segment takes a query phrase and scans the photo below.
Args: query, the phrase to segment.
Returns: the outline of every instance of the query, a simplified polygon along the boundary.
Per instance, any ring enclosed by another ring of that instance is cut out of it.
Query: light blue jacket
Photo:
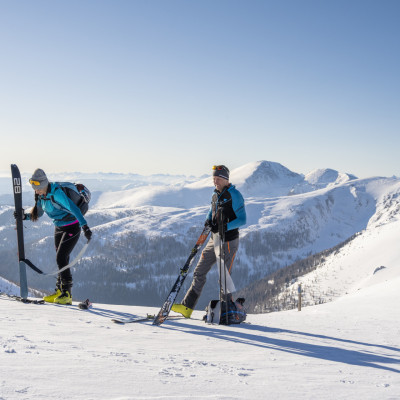
[[[45,212],[53,221],[54,225],[61,227],[70,224],[76,220],[79,221],[80,226],[87,225],[87,223],[78,206],[67,196],[59,185],[55,183],[50,183],[50,191],[44,196],[40,196],[37,203],[38,217],[41,217]],[[27,219],[30,219],[30,214],[27,214]]]

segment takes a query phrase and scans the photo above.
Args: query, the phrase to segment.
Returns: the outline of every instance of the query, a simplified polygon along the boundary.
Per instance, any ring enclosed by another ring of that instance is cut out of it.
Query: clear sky
[[[0,0],[0,97],[1,171],[7,171],[11,163],[19,164],[21,171],[31,171],[39,166],[49,173],[60,171],[158,173],[197,175],[208,173],[214,163],[224,163],[232,169],[252,161],[265,160],[279,162],[295,172],[306,173],[313,169],[327,167],[354,174],[360,177],[400,175],[400,0],[262,0],[70,0],[66,1],[42,0]]]

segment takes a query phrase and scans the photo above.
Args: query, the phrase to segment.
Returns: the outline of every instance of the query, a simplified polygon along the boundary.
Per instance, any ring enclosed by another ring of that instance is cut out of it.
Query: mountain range
[[[211,177],[156,176],[146,177],[133,175],[93,174],[85,179],[85,174],[64,174],[49,176],[51,180],[79,180],[92,190],[93,198],[87,218],[95,238],[74,273],[74,297],[89,297],[101,302],[143,305],[158,305],[164,299],[202,228],[209,205],[213,188]],[[317,253],[338,245],[357,233],[374,231],[382,224],[388,224],[395,220],[399,207],[400,180],[396,178],[376,177],[360,179],[349,173],[343,173],[330,169],[320,169],[304,175],[291,171],[279,163],[260,161],[247,164],[231,171],[231,181],[242,193],[246,202],[247,224],[241,229],[240,246],[236,259],[233,279],[238,289],[242,289],[278,270]],[[7,178],[3,176],[0,180],[1,196],[0,217],[1,229],[0,253],[3,261],[0,267],[0,276],[17,282],[16,241],[12,216],[13,206],[3,189]],[[26,250],[28,258],[45,270],[54,270],[54,254],[51,222],[46,216],[37,224],[25,223]],[[213,268],[198,307],[202,307],[218,294],[217,271]],[[55,282],[50,278],[45,279],[30,271],[27,278],[31,286],[41,290],[50,290]],[[29,185],[24,188],[24,205],[31,206],[33,202]],[[186,287],[191,282],[188,277]]]

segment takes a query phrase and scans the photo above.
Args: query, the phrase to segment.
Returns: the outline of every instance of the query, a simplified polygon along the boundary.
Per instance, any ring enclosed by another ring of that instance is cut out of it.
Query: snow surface
[[[262,216],[253,222],[257,225],[246,230],[275,225],[280,214],[288,221],[296,208],[309,201],[315,211],[315,221],[323,220],[319,215],[327,195],[335,217],[340,211],[353,225],[351,214],[346,217],[346,199],[352,196],[361,209],[362,233],[312,273],[301,278],[306,291],[329,288],[334,295],[331,303],[283,312],[248,316],[247,324],[227,327],[205,324],[201,319],[205,312],[195,311],[191,320],[171,319],[160,327],[153,327],[150,322],[120,325],[111,322],[112,317],[156,313],[158,309],[146,307],[95,304],[90,311],[80,311],[75,302],[73,306],[23,304],[0,295],[0,400],[55,399],[332,399],[400,399],[400,289],[400,251],[398,240],[400,234],[399,179],[350,180],[336,185],[335,173],[314,173],[314,185],[321,182],[320,176],[336,186],[335,190],[325,187],[315,193],[279,198],[261,199],[251,198],[246,202],[249,207],[261,208]],[[162,216],[179,190],[170,187],[171,195],[164,205],[157,204],[166,197],[148,193],[147,201],[154,199],[152,213],[158,211],[162,229],[169,229],[178,209],[170,209],[164,220]],[[137,189],[127,189],[123,198],[109,194],[98,202],[110,214],[117,213],[112,207],[132,207],[138,200]],[[287,173],[274,163],[254,163],[244,169],[271,171],[268,179],[273,179],[273,171]],[[205,190],[209,199],[209,187],[197,183],[180,188],[188,191],[183,198],[194,198]],[[300,177],[289,173],[287,177],[287,189],[280,179],[274,190],[284,192]],[[0,279],[0,290],[13,292],[15,287]],[[206,206],[203,202],[202,209],[181,210],[182,213],[204,214]],[[268,188],[257,181],[257,188]],[[249,174],[257,180],[260,175]]]
[[[89,311],[80,311],[75,304],[71,306],[21,304],[4,296],[0,296],[0,399],[225,399],[393,399],[400,399],[400,311],[399,307],[400,295],[399,255],[391,258],[398,272],[368,283],[362,268],[372,254],[366,248],[354,268],[358,269],[360,285],[331,303],[305,308],[301,312],[289,311],[268,314],[248,315],[247,324],[226,327],[205,324],[201,319],[205,312],[195,311],[191,320],[171,319],[159,327],[152,326],[151,322],[117,325],[111,322],[112,317],[156,313],[158,309],[146,307],[95,304]],[[338,271],[334,285],[340,287],[347,275]],[[387,237],[379,235],[382,239],[379,245],[383,246]],[[354,254],[349,250],[348,258]]]

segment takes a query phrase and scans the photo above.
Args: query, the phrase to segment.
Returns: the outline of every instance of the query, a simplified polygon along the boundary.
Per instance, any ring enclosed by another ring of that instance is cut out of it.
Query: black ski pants
[[[70,255],[72,251],[77,243],[79,239],[81,230],[80,226],[78,222],[70,225],[60,227],[56,227],[54,236],[56,252],[56,261],[59,269],[69,264],[70,259]],[[58,288],[62,289],[67,290],[71,293],[72,281],[71,269],[67,269],[60,273],[58,277],[57,284]]]

